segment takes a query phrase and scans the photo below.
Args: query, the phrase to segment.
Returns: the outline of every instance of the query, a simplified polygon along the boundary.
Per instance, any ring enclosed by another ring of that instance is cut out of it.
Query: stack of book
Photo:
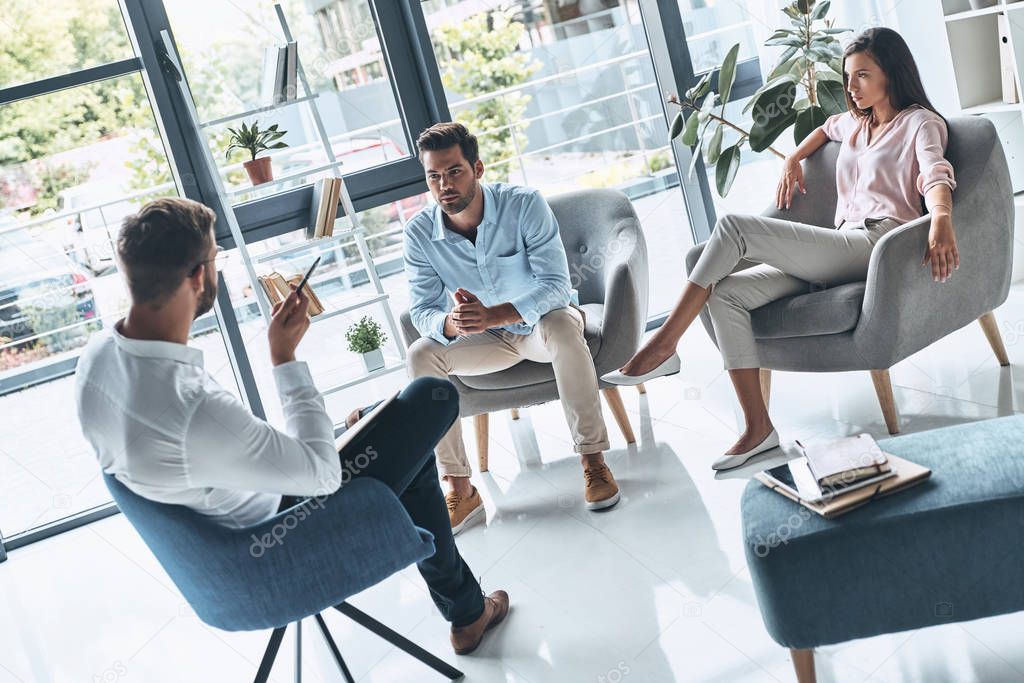
[[[926,479],[931,474],[929,469],[882,451],[870,435],[861,434],[807,447],[797,442],[804,455],[783,465],[759,472],[755,478],[764,485],[826,518],[838,516],[872,500],[907,488]]]
[[[306,232],[307,238],[314,238],[329,237],[333,235],[335,221],[337,217],[337,209],[340,197],[341,185],[341,179],[334,177],[319,179],[314,186],[313,197],[310,208],[310,214]]]
[[[287,297],[292,291],[290,285],[298,286],[304,277],[301,273],[286,279],[276,271],[267,275],[258,278],[261,285],[272,307]],[[324,307],[314,291],[311,283],[307,282],[303,290],[309,298],[309,317],[314,317],[324,312]]]
[[[266,48],[264,56],[263,75],[260,93],[261,103],[265,105],[275,105],[297,99],[297,43],[293,41],[283,46],[273,46]]]

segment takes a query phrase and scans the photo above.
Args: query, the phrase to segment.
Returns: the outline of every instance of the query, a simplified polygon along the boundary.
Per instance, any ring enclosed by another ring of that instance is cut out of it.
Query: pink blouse
[[[952,166],[944,157],[947,140],[947,129],[944,121],[936,114],[916,104],[900,111],[887,127],[868,144],[868,122],[847,112],[830,116],[820,128],[828,138],[842,143],[836,163],[836,180],[838,195],[834,224],[839,225],[841,221],[858,222],[866,218],[890,217],[904,223],[922,216],[921,197],[936,184],[947,184],[951,190],[956,188]]]

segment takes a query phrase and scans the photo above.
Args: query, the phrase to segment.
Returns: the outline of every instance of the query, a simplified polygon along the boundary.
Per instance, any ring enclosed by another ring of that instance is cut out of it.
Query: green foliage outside
[[[525,83],[539,67],[539,63],[530,61],[528,55],[518,50],[518,44],[524,34],[524,24],[515,20],[510,11],[496,10],[473,15],[459,23],[442,25],[434,33],[434,41],[441,61],[442,79],[446,88],[469,98],[478,96]],[[488,168],[486,172],[489,182],[506,182],[511,168],[518,149],[524,150],[528,142],[521,122],[531,98],[519,91],[484,100],[470,107],[456,109],[453,114],[456,120],[467,126],[479,139],[481,159]]]

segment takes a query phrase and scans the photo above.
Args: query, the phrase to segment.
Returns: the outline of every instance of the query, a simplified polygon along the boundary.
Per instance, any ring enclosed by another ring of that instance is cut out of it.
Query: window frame
[[[162,0],[118,0],[135,57],[0,89],[0,107],[20,100],[137,72],[143,79],[173,177],[181,195],[213,206],[218,213],[217,243],[226,248],[234,247],[216,192],[216,181],[203,159],[205,138],[186,117],[187,109],[162,53],[161,29],[173,34]],[[451,117],[420,0],[368,0],[409,151],[414,150],[414,140],[420,130]],[[660,90],[684,91],[704,74],[694,72],[677,0],[637,0]],[[248,244],[304,228],[313,191],[312,184],[230,207]],[[412,156],[345,175],[356,211],[363,211],[428,191],[419,158]],[[240,392],[254,414],[264,416],[261,399],[227,290],[222,278],[215,309]],[[676,140],[673,144],[673,154],[695,241],[706,240],[716,219],[704,164],[697,164],[693,180],[687,178],[691,151]],[[111,502],[5,538],[0,532],[0,564],[8,551],[118,513],[117,505]],[[762,83],[757,57],[739,62],[730,101],[749,97]],[[648,320],[648,330],[661,325],[665,315]]]

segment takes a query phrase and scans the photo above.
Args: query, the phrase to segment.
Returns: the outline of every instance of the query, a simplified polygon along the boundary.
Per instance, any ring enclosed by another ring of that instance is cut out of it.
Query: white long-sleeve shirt
[[[256,418],[235,396],[217,384],[203,366],[202,351],[174,342],[133,340],[120,334],[120,320],[109,335],[95,337],[79,360],[76,378],[77,413],[84,435],[94,449],[101,467],[137,494],[154,501],[185,505],[228,526],[241,527],[269,518],[277,512],[283,494],[299,496],[323,495],[335,491],[341,484],[340,460],[335,449],[333,426],[305,362],[291,362],[274,367],[273,374],[285,415],[287,434]]]

